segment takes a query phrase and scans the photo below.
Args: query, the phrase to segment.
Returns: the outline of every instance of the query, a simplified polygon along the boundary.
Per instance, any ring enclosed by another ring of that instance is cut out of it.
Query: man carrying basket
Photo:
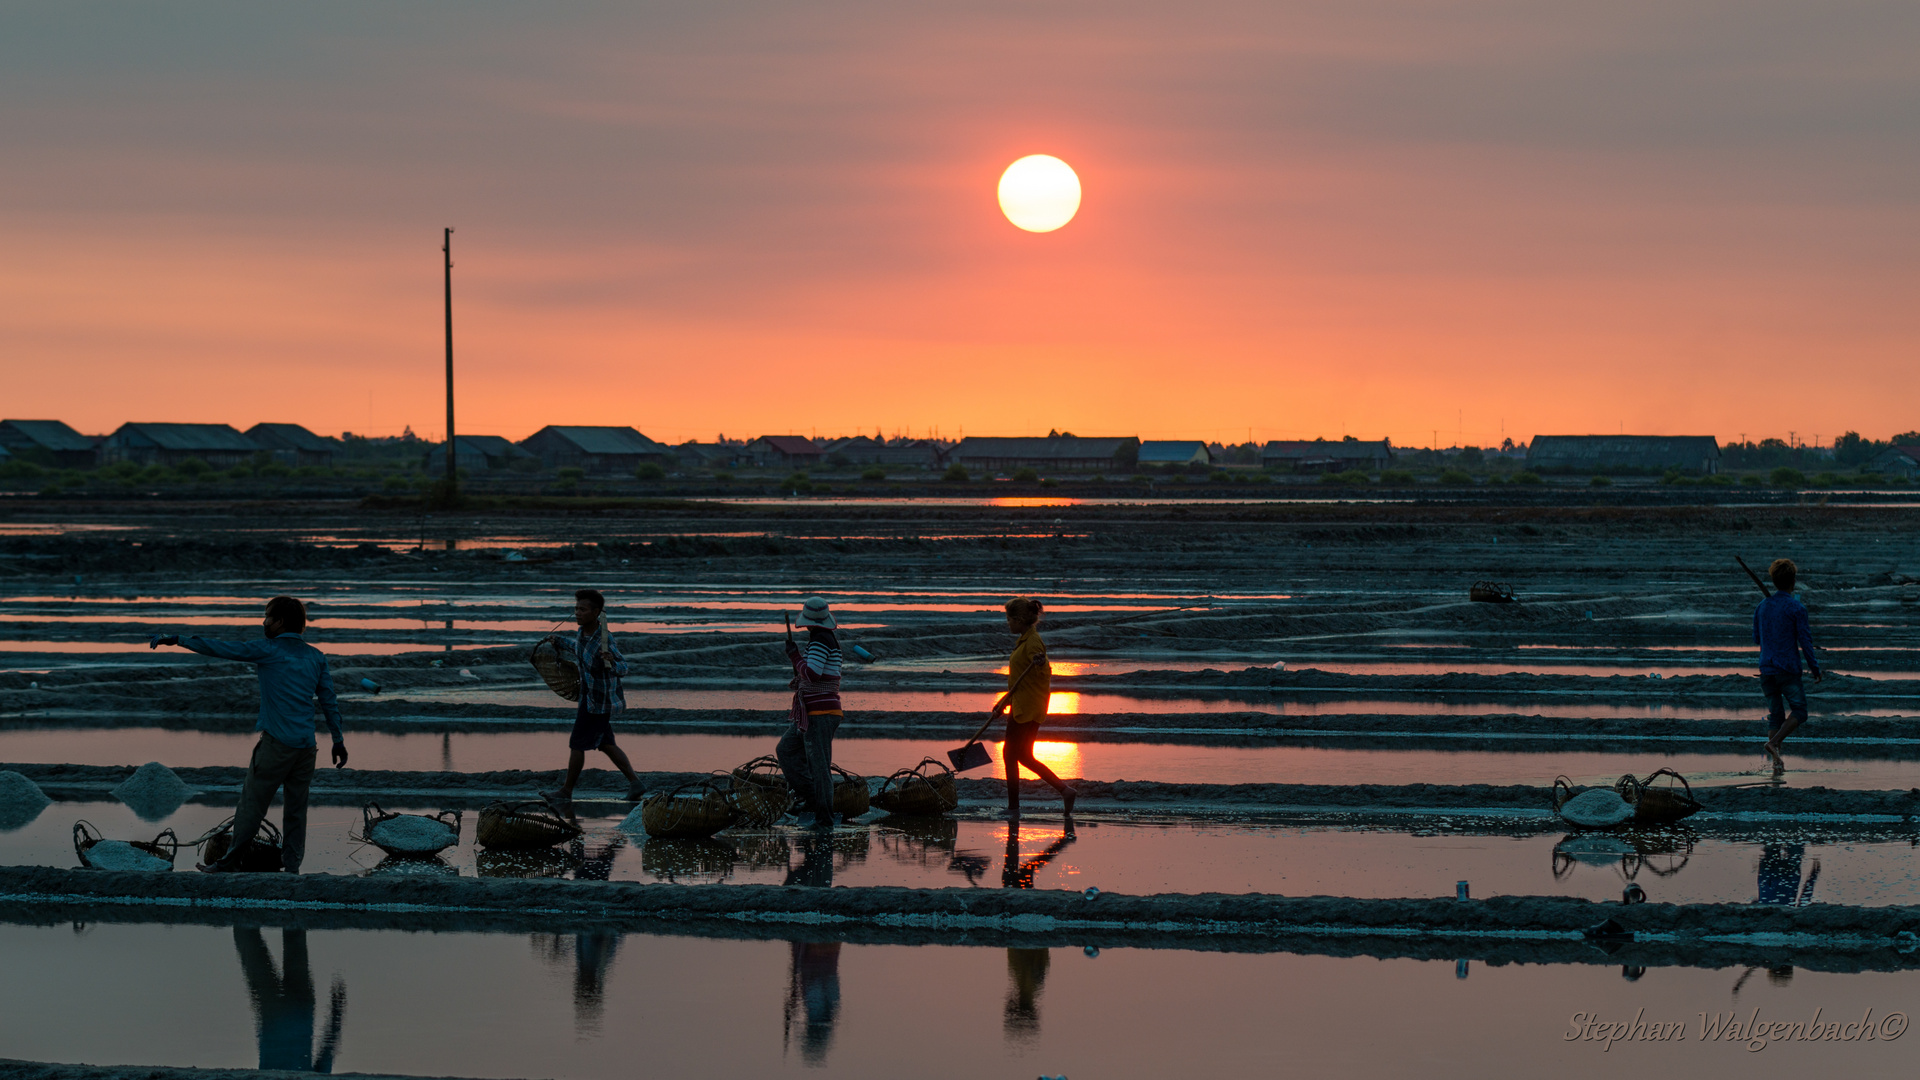
[[[612,729],[613,716],[625,708],[621,678],[629,668],[607,630],[603,616],[604,596],[594,588],[577,590],[574,619],[579,628],[576,641],[555,633],[545,639],[553,645],[561,659],[576,666],[579,674],[579,698],[574,726],[569,741],[569,757],[563,785],[556,791],[539,794],[561,817],[572,820],[572,796],[585,762],[585,751],[598,749],[610,759],[628,781],[627,801],[637,801],[644,791],[626,753],[616,745]]]

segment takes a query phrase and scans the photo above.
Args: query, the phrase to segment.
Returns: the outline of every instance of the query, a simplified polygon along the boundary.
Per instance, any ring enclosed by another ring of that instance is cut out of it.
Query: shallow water
[[[1907,1009],[1920,985],[1916,972],[1839,974],[1784,969],[1761,973],[1691,968],[1622,968],[1152,950],[847,944],[796,928],[791,942],[601,933],[549,934],[423,933],[142,924],[0,925],[0,951],[34,978],[0,980],[0,1046],[22,1059],[495,1077],[601,1077],[664,1076],[1025,1077],[1037,1074],[1111,1078],[1326,1076],[1551,1077],[1910,1075],[1910,1040],[1747,1045],[1698,1039],[1698,1013],[1759,1010],[1760,1020],[1856,1019]],[[1684,1041],[1613,1044],[1567,1040],[1575,1013],[1685,1023]]]
[[[1407,784],[1520,784],[1548,786],[1562,773],[1580,784],[1610,784],[1628,771],[1641,776],[1663,767],[1677,769],[1696,786],[1767,782],[1755,735],[1754,753],[1636,751],[1612,753],[1582,750],[1514,751],[1346,748],[1311,746],[1234,746],[1041,740],[1036,755],[1061,777],[1182,783]],[[154,729],[54,729],[0,730],[0,762],[136,765],[155,760],[173,767],[244,766],[258,735]],[[548,731],[428,733],[348,732],[351,763],[357,769],[478,772],[511,769],[559,769],[566,760],[565,728]],[[616,728],[619,743],[641,771],[699,772],[724,770],[771,751],[782,727],[771,722],[761,735],[649,734],[626,723]],[[1793,754],[1789,743],[1788,770],[1780,779],[1785,786],[1880,790],[1905,789],[1920,783],[1920,761]],[[882,776],[931,756],[941,761],[965,736],[918,738],[836,738],[835,762],[861,775]],[[603,756],[592,754],[589,768],[609,768]],[[999,742],[986,742],[996,762],[1003,758]]]
[[[1886,824],[1836,835],[1821,826],[1782,821],[1726,839],[1685,826],[1627,834],[1535,832],[1523,827],[1503,836],[1472,814],[1425,817],[1403,828],[1190,821],[1111,813],[1079,814],[1069,830],[1055,806],[1036,803],[1018,832],[997,819],[902,820],[879,816],[820,837],[797,829],[733,830],[705,841],[659,840],[617,830],[624,804],[581,801],[576,808],[588,833],[582,842],[537,853],[491,853],[473,846],[474,811],[467,812],[460,845],[433,861],[391,859],[349,837],[364,824],[358,809],[324,806],[311,810],[305,872],[346,874],[434,872],[474,876],[554,876],[692,884],[1099,889],[1128,894],[1223,892],[1368,897],[1452,896],[1457,881],[1468,880],[1473,895],[1562,895],[1617,901],[1625,884],[1636,881],[1658,902],[1743,902],[1790,893],[1809,902],[1885,905],[1920,903],[1920,874],[1912,825]],[[229,805],[191,804],[153,822],[114,802],[55,803],[26,826],[0,834],[0,862],[77,867],[71,836],[72,822],[84,818],[111,839],[147,840],[169,827],[183,840],[194,840],[233,812]],[[191,872],[194,852],[183,848],[175,872]]]

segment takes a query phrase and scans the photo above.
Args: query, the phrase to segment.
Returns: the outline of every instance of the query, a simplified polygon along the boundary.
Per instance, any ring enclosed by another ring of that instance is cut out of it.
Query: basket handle
[[[453,830],[457,837],[460,832],[462,817],[462,811],[458,809],[444,809],[432,816],[437,820],[447,823]],[[452,821],[447,821],[448,815],[452,815]]]
[[[84,865],[89,865],[84,852],[102,839],[102,834],[89,822],[81,820],[74,823],[73,830],[73,839],[76,855]]]
[[[177,856],[178,849],[182,846],[177,836],[172,828],[167,828],[157,835],[152,843],[156,847],[165,846],[169,848],[170,859]]]
[[[1684,776],[1671,768],[1664,767],[1652,773],[1642,782],[1642,786],[1650,788],[1655,778],[1664,775],[1679,781],[1689,801],[1697,801],[1691,794],[1690,785]]]
[[[1624,801],[1632,805],[1638,805],[1643,789],[1643,784],[1630,773],[1622,776],[1615,784],[1615,789]]]
[[[371,826],[379,820],[388,816],[375,802],[369,801],[363,809],[363,835],[370,833]]]
[[[1555,779],[1553,789],[1554,810],[1558,811],[1568,801],[1573,797],[1572,785],[1569,777],[1563,774]]]

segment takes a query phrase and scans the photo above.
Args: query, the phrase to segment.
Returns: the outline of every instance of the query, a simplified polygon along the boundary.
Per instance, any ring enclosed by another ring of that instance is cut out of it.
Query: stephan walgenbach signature
[[[1685,1021],[1647,1021],[1642,1008],[1631,1020],[1604,1020],[1597,1013],[1579,1012],[1572,1014],[1563,1042],[1600,1042],[1604,1053],[1616,1042],[1677,1042],[1692,1041],[1743,1044],[1749,1052],[1758,1052],[1775,1042],[1849,1042],[1898,1040],[1906,1030],[1909,1018],[1902,1012],[1892,1012],[1876,1017],[1871,1007],[1856,1021],[1826,1021],[1820,1008],[1807,1020],[1781,1020],[1763,1019],[1757,1006],[1744,1019],[1735,1011],[1698,1014],[1698,1026],[1690,1032]]]

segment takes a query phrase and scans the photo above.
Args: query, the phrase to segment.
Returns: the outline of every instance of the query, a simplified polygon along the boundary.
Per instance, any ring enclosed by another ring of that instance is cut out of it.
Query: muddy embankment
[[[1525,785],[1441,785],[1187,784],[1146,781],[1076,781],[1083,810],[1141,808],[1340,810],[1354,812],[1473,809],[1546,813],[1551,806],[1551,788]],[[472,807],[503,798],[533,798],[537,786],[555,780],[554,771],[510,770],[468,773],[322,769],[315,773],[311,795],[317,803],[354,806],[376,798],[402,805],[418,799],[453,807]],[[1708,814],[1878,815],[1905,820],[1920,812],[1920,789],[1883,791],[1755,786],[1695,789]],[[98,799],[133,774],[133,767],[0,762],[0,769],[19,771],[57,799]],[[188,786],[204,791],[199,801],[217,801],[217,796],[238,791],[245,774],[244,767],[186,767],[174,770]],[[995,777],[961,777],[956,784],[964,806],[1005,804],[1005,781]],[[579,798],[612,797],[625,783],[610,770],[588,770],[581,775]],[[646,788],[654,791],[706,775],[697,773],[640,773]],[[1021,791],[1034,797],[1036,806],[1057,805],[1052,792],[1039,780],[1022,780]]]
[[[1766,948],[1793,955],[1796,966],[1848,971],[1920,969],[1920,907],[1622,904],[1556,897],[1358,899],[1257,894],[1161,894],[1142,896],[1050,890],[915,889],[907,888],[815,889],[750,885],[711,886],[514,879],[109,873],[36,867],[0,867],[0,919],[31,923],[83,921],[250,923],[407,929],[567,933],[578,927],[729,937],[791,938],[798,932],[846,933],[848,940],[899,943],[1027,944],[1288,951],[1522,959],[1561,958],[1621,964],[1625,947],[1642,946],[1632,963],[1731,962]],[[1609,918],[1617,925],[1595,938],[1596,929]]]

